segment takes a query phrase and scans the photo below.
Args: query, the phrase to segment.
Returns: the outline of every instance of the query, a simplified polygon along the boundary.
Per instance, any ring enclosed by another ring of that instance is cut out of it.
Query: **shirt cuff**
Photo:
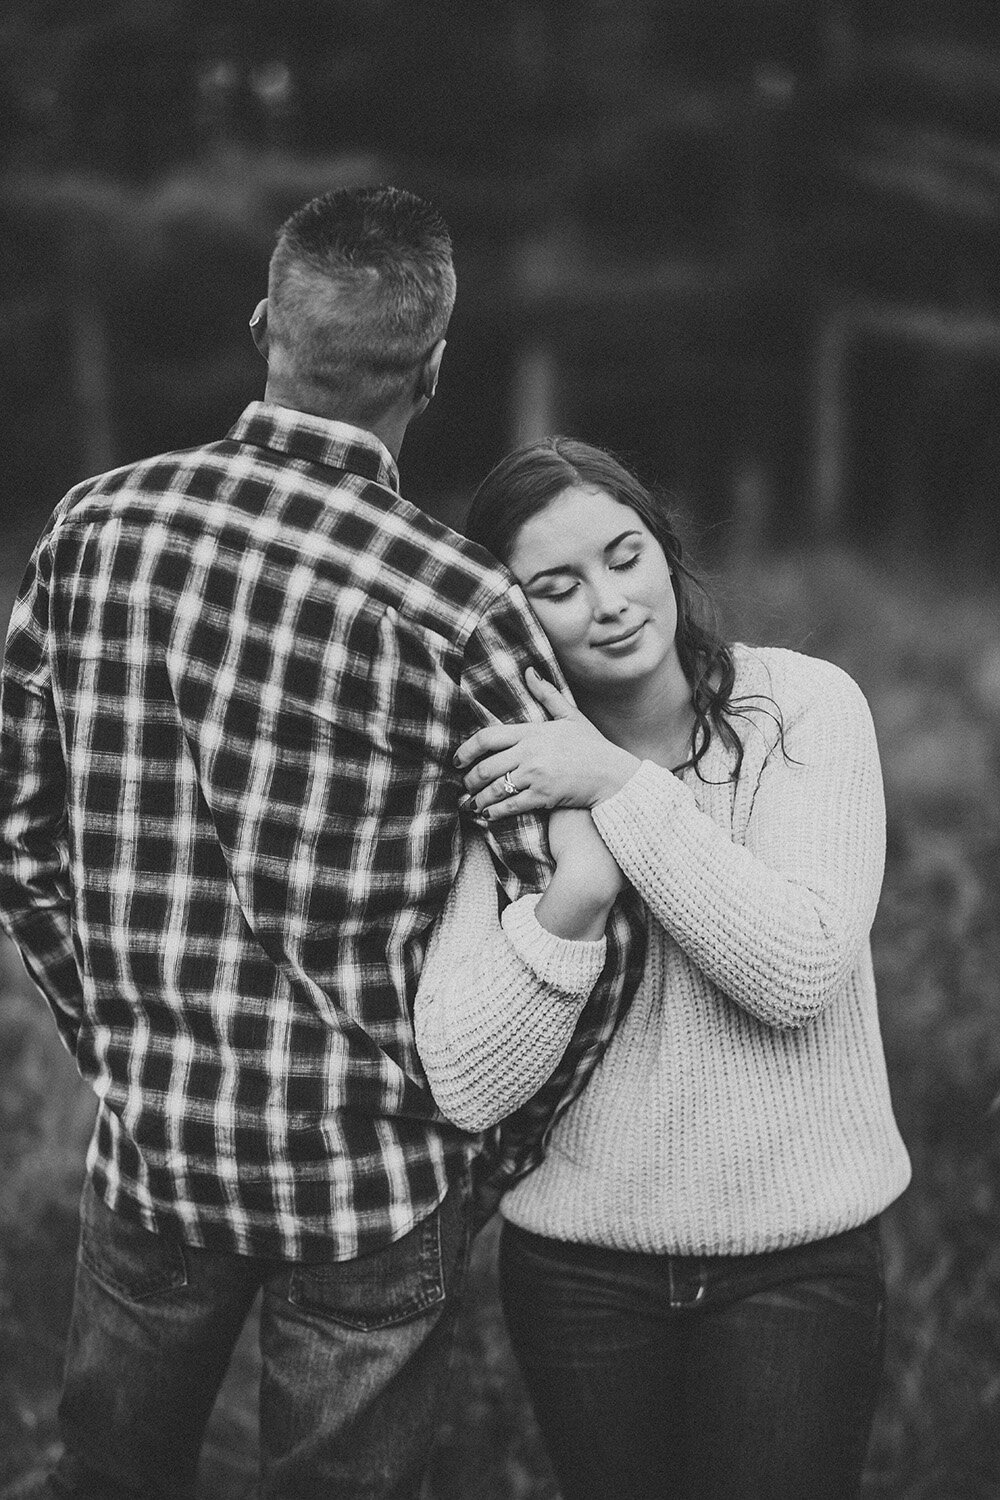
[[[535,909],[541,895],[533,893],[524,896],[508,905],[502,913],[501,922],[507,937],[518,956],[540,981],[558,991],[568,999],[578,1000],[590,992],[606,962],[607,943],[604,937],[594,940],[564,938],[551,933],[540,924],[535,916]]]

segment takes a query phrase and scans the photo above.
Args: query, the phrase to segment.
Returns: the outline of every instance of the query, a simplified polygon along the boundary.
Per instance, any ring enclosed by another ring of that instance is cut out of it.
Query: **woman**
[[[649,911],[644,982],[586,1087],[555,1122],[542,1163],[503,1198],[499,1278],[511,1336],[565,1500],[684,1496],[800,1500],[857,1495],[883,1353],[883,1278],[877,1214],[906,1187],[910,1166],[892,1116],[876,1013],[869,939],[884,863],[884,806],[869,710],[857,686],[836,666],[787,651],[725,644],[696,614],[697,589],[668,516],[630,473],[600,449],[557,438],[511,454],[483,482],[470,511],[468,534],[505,561],[527,594],[577,702],[528,674],[548,722],[483,729],[457,752],[473,810],[483,822],[547,808],[555,872],[545,893],[512,903],[499,920],[493,868],[481,837],[470,840],[453,894],[431,943],[416,1006],[417,1041],[442,1113],[470,1132],[491,1126],[524,1102],[556,1066],[604,960],[603,923],[626,880]]]

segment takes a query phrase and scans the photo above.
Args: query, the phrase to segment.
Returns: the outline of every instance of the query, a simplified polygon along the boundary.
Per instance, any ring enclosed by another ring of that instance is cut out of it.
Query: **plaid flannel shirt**
[[[403,1234],[438,1203],[468,1156],[471,1143],[436,1111],[412,1040],[411,1006],[427,937],[458,868],[460,779],[450,756],[488,711],[507,721],[540,715],[521,679],[529,659],[555,679],[556,668],[522,594],[488,556],[400,498],[393,459],[375,437],[352,427],[253,402],[223,442],[138,463],[77,486],[59,506],[35,550],[11,619],[3,676],[0,730],[0,914],[100,1103],[87,1164],[96,1188],[112,1209],[199,1246],[284,1259],[343,1259],[368,1252]],[[641,919],[636,909],[615,913],[608,967],[560,1071],[492,1154],[507,1175],[529,1166],[555,1116],[584,1082],[636,985],[641,964]],[[509,897],[545,883],[548,861],[542,821],[524,817],[495,835],[499,875]]]

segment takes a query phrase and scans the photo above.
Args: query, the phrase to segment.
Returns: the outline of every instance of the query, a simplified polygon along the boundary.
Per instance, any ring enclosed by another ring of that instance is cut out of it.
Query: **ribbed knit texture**
[[[819,1239],[866,1221],[896,1197],[909,1181],[909,1160],[893,1119],[879,1031],[869,941],[884,861],[884,805],[874,732],[865,699],[850,678],[830,664],[782,650],[738,647],[735,698],[765,694],[782,708],[786,757],[763,695],[736,725],[746,749],[740,782],[729,782],[732,759],[715,737],[700,770],[679,777],[646,761],[621,791],[593,809],[595,825],[649,908],[649,948],[643,985],[588,1086],[554,1127],[545,1161],[506,1196],[501,1210],[512,1222],[542,1235],[618,1248],[684,1254],[750,1254]],[[434,958],[449,980],[433,1038],[419,1024],[435,972],[426,970],[417,1002],[418,1047],[443,1112],[469,1130],[486,1127],[501,1093],[508,1109],[524,1100],[555,1064],[586,997],[572,984],[570,949],[594,949],[541,934],[528,897],[506,933],[497,921],[495,891],[473,898],[470,860],[460,876]],[[531,962],[526,935],[533,921],[540,953],[556,942],[562,970]]]

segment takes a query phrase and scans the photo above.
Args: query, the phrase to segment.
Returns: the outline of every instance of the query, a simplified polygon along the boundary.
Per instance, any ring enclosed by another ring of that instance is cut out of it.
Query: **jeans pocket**
[[[80,1262],[95,1280],[107,1290],[130,1301],[141,1301],[187,1285],[187,1270],[182,1245],[132,1222],[107,1207],[88,1182],[84,1192],[81,1214]]]
[[[408,1321],[443,1303],[463,1273],[468,1251],[469,1195],[454,1187],[440,1206],[402,1237],[379,1251],[348,1261],[298,1267],[290,1276],[288,1298],[295,1305],[358,1331],[374,1331]]]

